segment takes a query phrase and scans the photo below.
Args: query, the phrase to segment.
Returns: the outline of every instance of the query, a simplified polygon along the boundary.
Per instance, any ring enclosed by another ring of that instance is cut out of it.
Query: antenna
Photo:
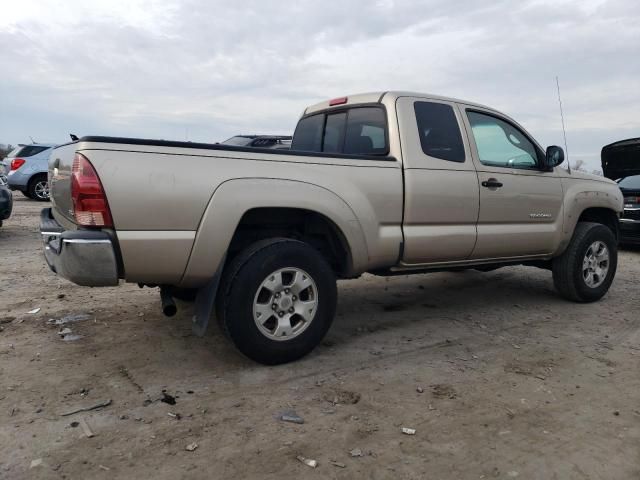
[[[564,120],[562,103],[560,94],[560,90],[558,76],[556,76],[556,81],[558,97],[563,132],[565,149],[567,161],[568,169],[568,173],[571,173],[571,169],[567,144],[565,125]]]
[[[30,140],[31,138],[32,143],[36,143],[34,139],[32,138],[34,137],[29,136]]]

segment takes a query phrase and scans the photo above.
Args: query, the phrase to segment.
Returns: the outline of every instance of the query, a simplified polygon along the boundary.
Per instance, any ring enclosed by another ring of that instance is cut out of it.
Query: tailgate
[[[63,145],[56,148],[52,151],[49,160],[48,171],[50,187],[50,199],[52,203],[54,215],[60,220],[59,216],[74,224],[76,223],[73,214],[73,206],[71,194],[71,175],[73,162],[77,148],[77,142]]]

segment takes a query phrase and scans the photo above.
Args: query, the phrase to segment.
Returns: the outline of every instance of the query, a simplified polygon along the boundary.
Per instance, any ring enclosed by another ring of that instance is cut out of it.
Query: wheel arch
[[[290,237],[300,239],[300,225],[312,226],[311,232],[323,228],[330,235],[329,239],[345,256],[339,264],[341,276],[352,276],[366,267],[368,255],[368,249],[362,228],[354,212],[346,202],[332,191],[314,184],[291,180],[256,178],[228,180],[219,186],[212,195],[199,224],[194,243],[180,286],[187,287],[197,287],[204,283],[215,274],[224,256],[230,251],[236,251],[253,239],[257,241],[271,236],[289,236],[287,231],[280,228],[271,228],[270,220],[274,220],[281,225],[292,219],[296,234]],[[258,224],[260,233],[252,236],[251,226]],[[234,240],[240,242],[233,245]]]

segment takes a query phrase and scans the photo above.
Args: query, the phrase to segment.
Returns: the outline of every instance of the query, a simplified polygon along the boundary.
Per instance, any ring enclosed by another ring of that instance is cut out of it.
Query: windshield
[[[619,187],[624,190],[640,190],[640,175],[626,177],[619,181]]]
[[[236,146],[249,146],[253,139],[250,137],[238,136],[234,136],[220,143],[224,144]]]

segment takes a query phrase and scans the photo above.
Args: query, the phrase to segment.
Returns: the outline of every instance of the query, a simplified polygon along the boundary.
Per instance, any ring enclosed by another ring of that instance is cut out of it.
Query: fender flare
[[[345,240],[351,254],[351,270],[356,271],[366,266],[368,259],[368,250],[365,236],[361,225],[353,210],[342,198],[332,191],[318,185],[301,181],[270,178],[241,178],[226,180],[216,188],[210,199],[199,224],[194,243],[180,286],[185,287],[199,287],[205,284],[220,270],[221,264],[234,234],[241,219],[247,211],[257,208],[295,208],[309,210],[324,216],[337,227]]]

